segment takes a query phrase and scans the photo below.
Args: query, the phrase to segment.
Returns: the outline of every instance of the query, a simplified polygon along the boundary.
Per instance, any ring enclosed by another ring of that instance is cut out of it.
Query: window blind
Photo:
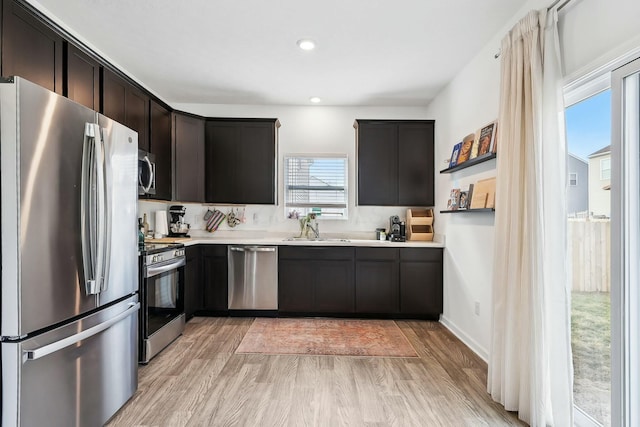
[[[287,156],[285,160],[285,209],[288,217],[304,216],[309,213],[314,213],[320,218],[347,218],[347,156],[322,157],[304,156]]]

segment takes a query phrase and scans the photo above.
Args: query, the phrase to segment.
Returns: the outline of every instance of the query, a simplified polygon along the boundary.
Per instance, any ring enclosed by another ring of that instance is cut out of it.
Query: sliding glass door
[[[611,327],[612,331],[612,426],[640,426],[640,331],[640,66],[640,58],[613,71],[611,80],[612,94],[612,133],[611,166],[612,175],[611,188],[612,193],[611,244],[612,256],[611,271],[612,287],[611,291],[612,307]]]

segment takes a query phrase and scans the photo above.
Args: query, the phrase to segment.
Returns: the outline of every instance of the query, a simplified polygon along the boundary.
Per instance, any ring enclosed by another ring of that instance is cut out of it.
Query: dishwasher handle
[[[231,252],[232,251],[239,252],[275,252],[277,248],[273,247],[230,247]]]

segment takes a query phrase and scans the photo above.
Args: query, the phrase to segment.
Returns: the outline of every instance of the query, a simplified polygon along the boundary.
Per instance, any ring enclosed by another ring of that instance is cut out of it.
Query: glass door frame
[[[611,273],[612,283],[611,290],[612,308],[611,312],[612,342],[612,389],[611,421],[614,426],[633,426],[640,425],[640,408],[637,402],[640,397],[640,338],[638,334],[640,330],[640,270],[637,263],[640,258],[640,58],[639,58],[613,71],[611,75],[612,99],[612,174],[611,189],[612,193],[611,240]]]

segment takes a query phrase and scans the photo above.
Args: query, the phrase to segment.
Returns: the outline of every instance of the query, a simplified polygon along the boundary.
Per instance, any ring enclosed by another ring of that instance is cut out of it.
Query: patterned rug
[[[408,340],[393,320],[318,319],[256,318],[237,349],[235,353],[286,354],[363,356],[394,357],[418,357],[417,353]]]

